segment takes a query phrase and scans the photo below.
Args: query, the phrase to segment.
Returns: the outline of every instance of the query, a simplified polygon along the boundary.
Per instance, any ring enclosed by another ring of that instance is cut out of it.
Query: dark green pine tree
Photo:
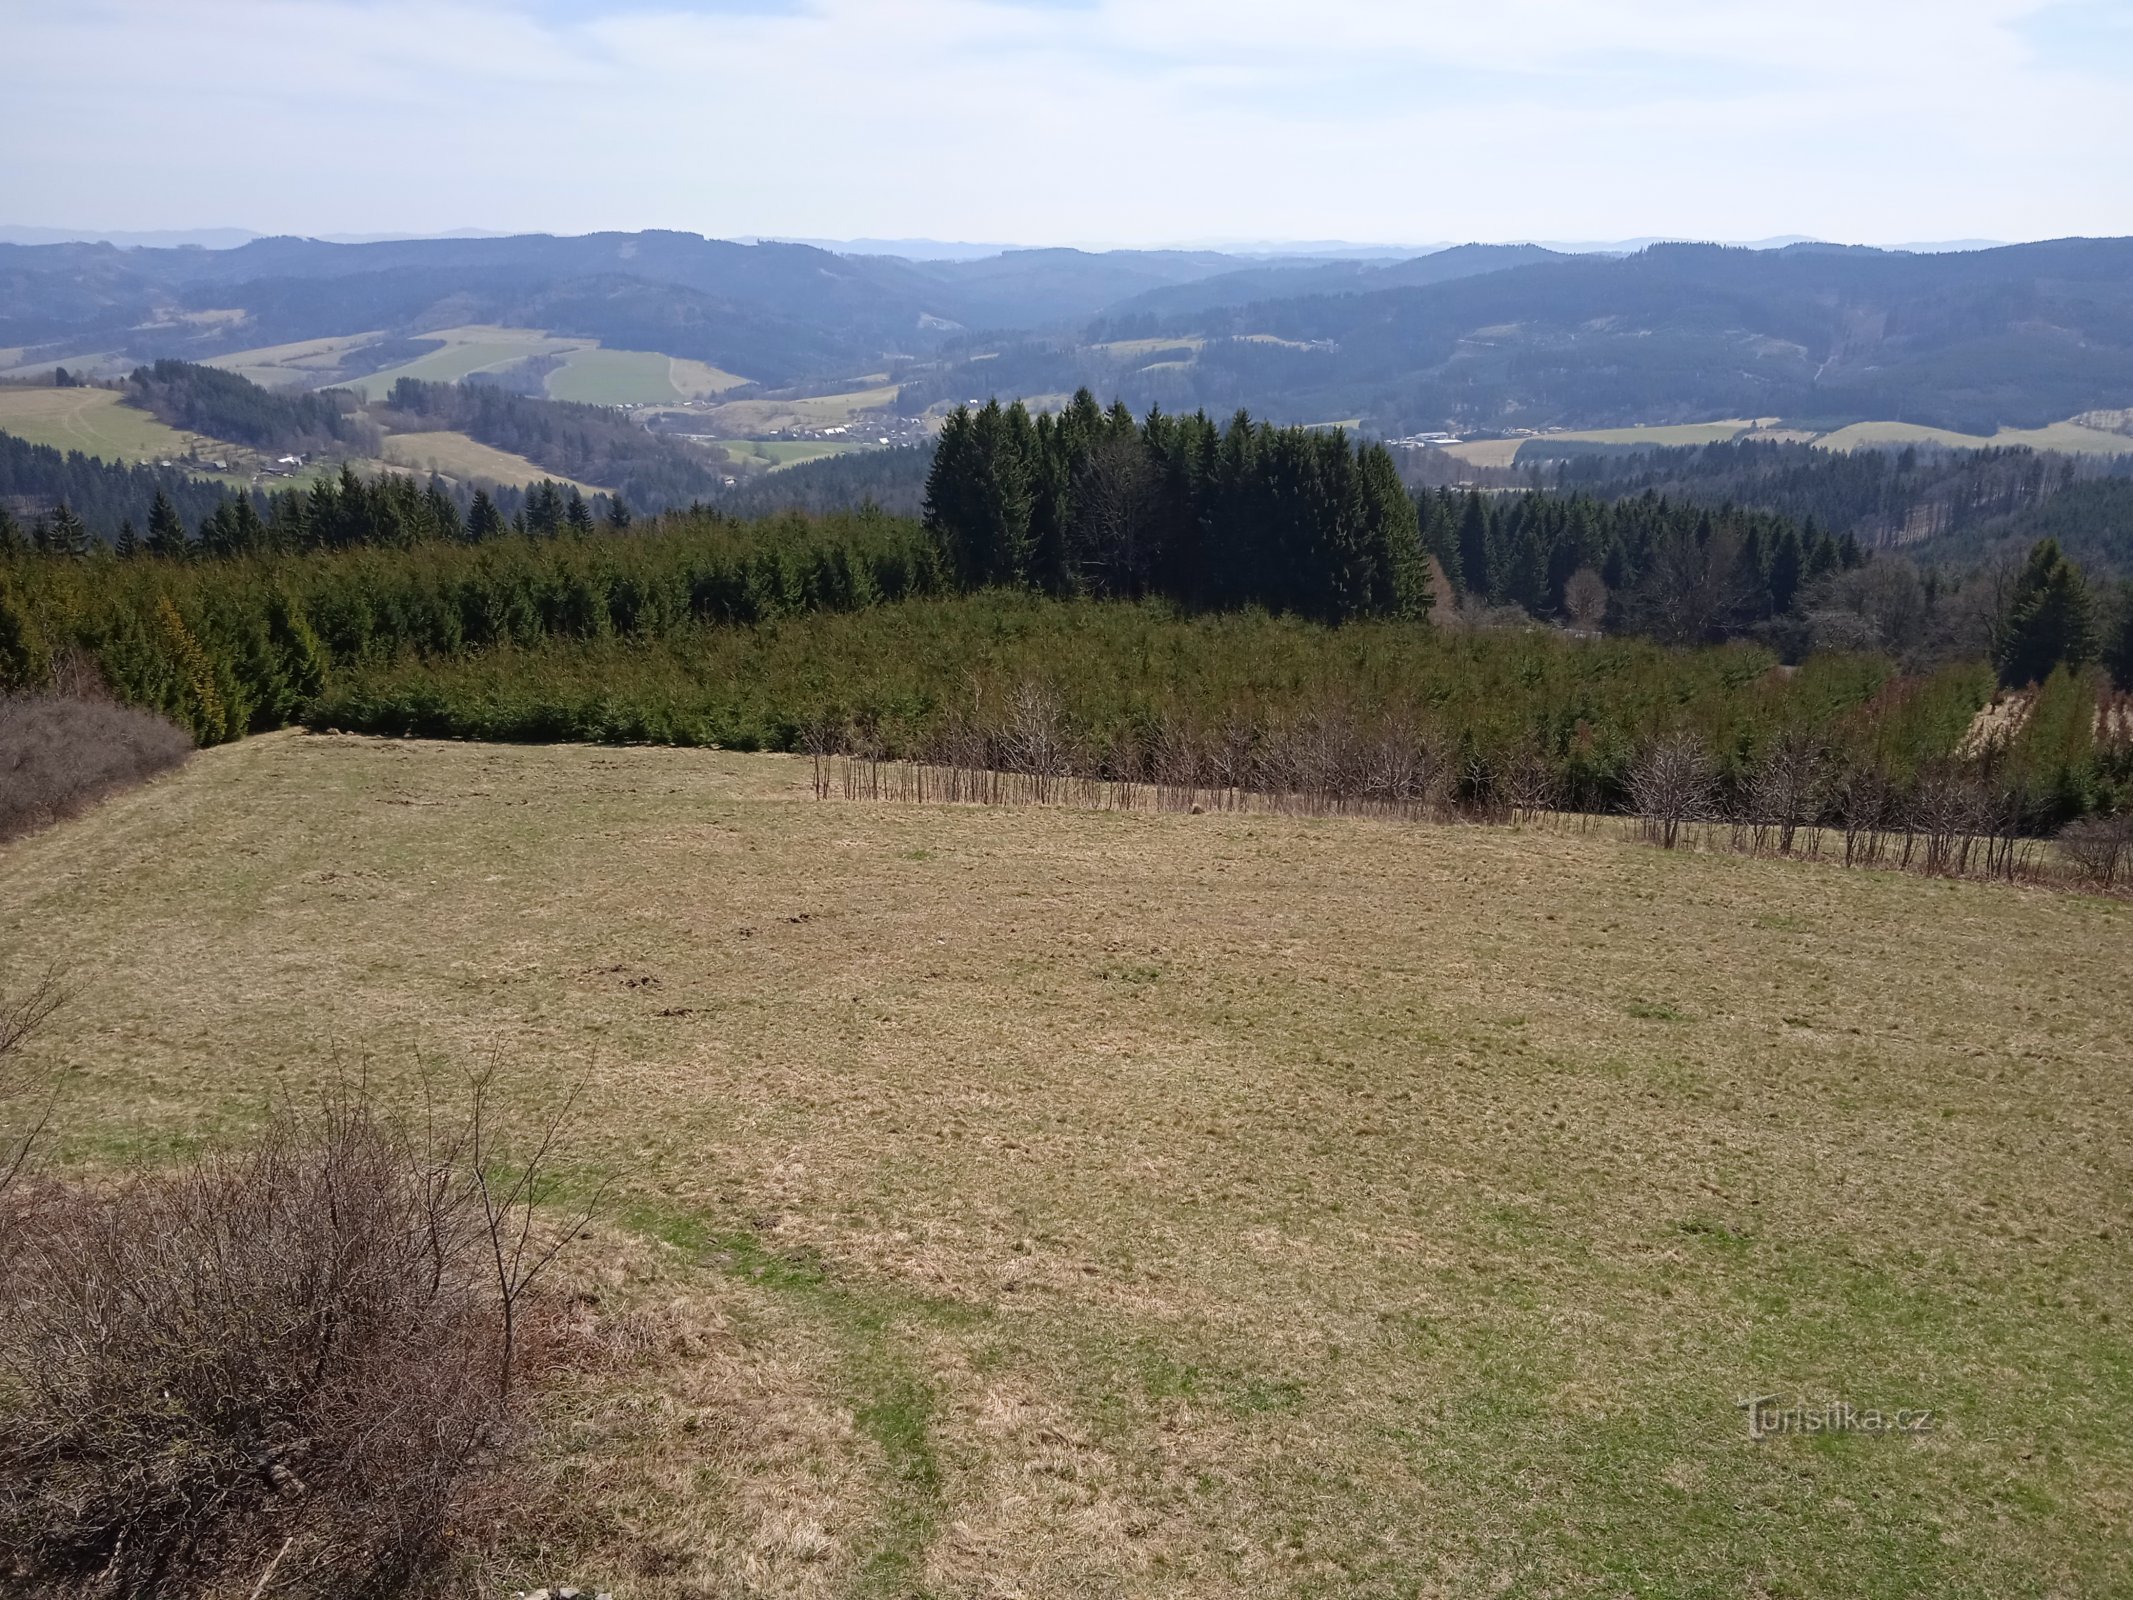
[[[0,560],[11,560],[18,559],[30,553],[31,545],[19,523],[4,505],[0,505]]]
[[[609,498],[606,522],[610,531],[618,533],[628,530],[633,520],[632,512],[621,492],[617,491]]]
[[[994,400],[975,415],[960,407],[945,425],[927,488],[926,523],[939,541],[961,588],[1021,582],[1028,572],[1031,508],[1029,477],[1035,432],[1026,412],[1018,403],[1019,425]]]
[[[2116,600],[2115,617],[2107,636],[2103,658],[2117,688],[2133,693],[2133,580],[2120,584]]]
[[[1426,554],[1435,558],[1445,577],[1455,591],[1464,589],[1463,567],[1458,544],[1458,524],[1449,491],[1424,492],[1417,496],[1417,509],[1423,548]],[[1439,597],[1448,602],[1454,600],[1456,595]]]
[[[1366,604],[1370,614],[1421,616],[1431,607],[1433,600],[1414,502],[1402,483],[1391,455],[1382,445],[1374,444],[1359,447],[1360,493],[1363,524],[1362,545],[1371,582]]]
[[[350,464],[343,464],[334,498],[334,517],[330,533],[323,541],[334,548],[348,548],[376,542],[377,498]]]
[[[543,480],[528,492],[524,514],[527,529],[535,537],[554,538],[562,531],[564,514],[562,499],[557,485],[551,480]]]
[[[505,520],[486,490],[477,489],[470,503],[466,526],[466,537],[470,542],[480,543],[503,537],[509,530]]]
[[[981,564],[980,553],[972,547],[976,521],[972,491],[979,469],[974,431],[974,418],[968,407],[959,406],[946,418],[936,443],[924,493],[923,522],[941,549],[960,588],[974,587]]]
[[[234,546],[233,554],[256,555],[267,553],[269,548],[268,531],[249,494],[241,493],[235,497],[232,515]]]
[[[1792,611],[1804,574],[1805,561],[1801,538],[1797,529],[1789,525],[1778,535],[1771,550],[1768,569],[1767,586],[1773,613],[1784,616]]]
[[[1461,517],[1458,539],[1460,565],[1466,590],[1487,599],[1496,598],[1497,576],[1492,555],[1488,507],[1479,492],[1469,492]]]
[[[292,490],[270,498],[267,518],[269,547],[278,551],[300,551],[315,548],[315,538],[310,523],[308,497],[297,491]]]
[[[1752,523],[1740,549],[1738,567],[1743,587],[1750,595],[1750,608],[1758,619],[1770,616],[1773,610],[1769,589],[1770,554],[1768,541],[1762,523]]]
[[[461,542],[465,536],[458,508],[440,480],[433,476],[424,492],[424,499],[429,515],[432,537],[449,542]]]
[[[200,553],[210,558],[225,558],[237,554],[240,548],[235,522],[234,503],[226,499],[203,521],[199,531],[198,546]]]
[[[578,489],[573,486],[566,501],[565,516],[566,526],[573,535],[581,536],[590,535],[594,529],[594,520],[592,512]]]
[[[1540,615],[1549,609],[1546,591],[1546,563],[1539,534],[1529,525],[1508,541],[1508,551],[1501,580],[1502,598],[1534,615]]]
[[[49,516],[38,523],[34,541],[40,553],[65,557],[77,557],[87,554],[90,538],[86,524],[61,500]]]
[[[155,555],[168,558],[182,557],[186,553],[189,542],[184,524],[166,494],[159,488],[155,493],[148,519],[148,549]]]
[[[1841,564],[1841,555],[1837,543],[1825,532],[1807,544],[1804,576],[1808,580],[1818,579],[1838,570]]]
[[[142,546],[135,526],[130,518],[122,518],[114,544],[114,552],[120,559],[131,560],[141,554]]]
[[[2090,595],[2080,571],[2065,559],[2055,539],[2044,539],[2034,547],[2016,581],[1998,638],[1997,663],[2002,684],[2015,687],[2042,682],[2059,664],[2077,668],[2096,659],[2099,644]]]

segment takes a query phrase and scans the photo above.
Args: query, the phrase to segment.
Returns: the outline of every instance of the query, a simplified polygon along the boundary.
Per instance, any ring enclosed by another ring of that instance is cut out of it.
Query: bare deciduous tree
[[[1710,818],[1716,811],[1717,774],[1707,747],[1699,736],[1685,731],[1653,740],[1638,756],[1629,773],[1630,799],[1647,837],[1665,849],[1675,849],[1684,826]]]
[[[2068,825],[2058,836],[2061,849],[2085,882],[2107,891],[2133,871],[2133,813],[2083,819]]]
[[[1565,611],[1575,626],[1584,631],[1597,631],[1604,621],[1610,598],[1608,586],[1597,571],[1590,567],[1584,567],[1572,574],[1565,586],[1564,597]]]
[[[1804,729],[1785,729],[1774,739],[1755,769],[1749,785],[1750,816],[1755,828],[1757,849],[1772,844],[1780,854],[1792,853],[1799,829],[1816,821],[1827,758],[1819,741]]]

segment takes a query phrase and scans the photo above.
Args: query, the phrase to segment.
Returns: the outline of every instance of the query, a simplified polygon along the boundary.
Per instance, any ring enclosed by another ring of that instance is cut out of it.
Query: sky
[[[1410,243],[1659,236],[1743,240],[1795,233],[1864,244],[2133,232],[2133,0],[976,0],[0,0],[0,43],[12,101],[0,142],[0,224],[139,230],[223,226],[312,234],[673,228],[720,237],[910,237],[1102,246],[1292,240]]]

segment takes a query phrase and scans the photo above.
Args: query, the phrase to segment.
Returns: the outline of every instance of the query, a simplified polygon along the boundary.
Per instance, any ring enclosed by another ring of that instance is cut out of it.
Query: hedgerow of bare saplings
[[[1165,717],[1094,740],[1072,706],[1034,678],[997,693],[981,686],[919,746],[891,751],[874,725],[821,723],[806,731],[814,792],[819,798],[1068,805],[1203,811],[1251,809],[1440,820],[1506,821],[1591,813],[1597,783],[1620,781],[1620,805],[1642,837],[1665,849],[1694,846],[1980,878],[2066,883],[2110,891],[2133,878],[2133,816],[2123,806],[2133,782],[2133,701],[2061,669],[2035,696],[2008,702],[2000,729],[1966,735],[1949,715],[1968,702],[1943,692],[1938,706],[1904,682],[1841,715],[1810,721],[1807,701],[1789,702],[1791,720],[1726,728],[1726,749],[1708,728],[1677,721],[1609,755],[1583,724],[1561,750],[1528,733],[1480,741],[1474,731],[1417,711],[1322,703],[1268,716]],[[2096,797],[2068,797],[2063,786],[2085,780],[2111,785],[2104,815],[2079,815]]]
[[[279,1114],[253,1146],[111,1185],[47,1179],[15,1188],[0,1278],[0,1568],[17,1593],[98,1600],[180,1595],[379,1595],[437,1591],[455,1572],[455,1530],[474,1518],[521,1442],[550,1324],[536,1285],[586,1214],[543,1215],[562,1120],[515,1162],[501,1146],[482,1080],[462,1121],[413,1129],[386,1118],[360,1095],[329,1096],[314,1110]]]
[[[0,841],[69,816],[110,795],[184,763],[193,754],[193,742],[183,730],[157,713],[114,701],[89,674],[79,669],[59,674],[62,691],[0,693]]]

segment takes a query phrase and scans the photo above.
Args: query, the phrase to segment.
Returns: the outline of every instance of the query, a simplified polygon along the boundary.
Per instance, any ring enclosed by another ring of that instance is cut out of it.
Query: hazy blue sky
[[[717,235],[904,236],[1096,244],[1279,238],[1407,241],[1804,233],[1867,242],[2133,232],[2133,0],[696,0],[0,0],[9,105],[0,163],[0,222],[136,229],[230,224],[302,232],[673,227]]]

